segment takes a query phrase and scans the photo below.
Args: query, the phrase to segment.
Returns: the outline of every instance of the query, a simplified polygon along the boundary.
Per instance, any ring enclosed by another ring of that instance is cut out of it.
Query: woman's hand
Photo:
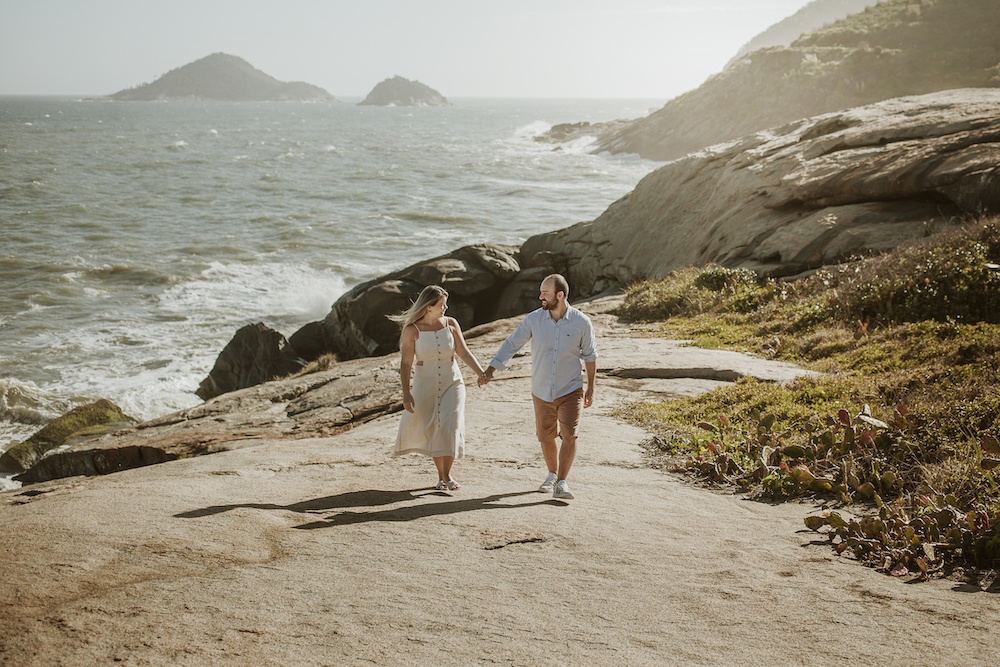
[[[403,406],[405,410],[411,413],[415,413],[414,412],[415,405],[413,397],[411,393],[407,391],[403,395]]]

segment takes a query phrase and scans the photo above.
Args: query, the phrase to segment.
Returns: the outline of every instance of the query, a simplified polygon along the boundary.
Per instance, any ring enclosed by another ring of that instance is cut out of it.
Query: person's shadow
[[[537,494],[536,490],[511,493],[490,495],[483,497],[457,500],[453,502],[424,503],[370,512],[358,511],[342,511],[327,519],[295,526],[296,529],[306,530],[377,521],[409,521],[430,516],[439,516],[471,511],[497,509],[514,509],[547,504],[566,507],[565,502],[549,498],[535,502],[506,504],[499,502],[505,499]],[[241,508],[268,510],[280,510],[311,514],[349,508],[377,507],[418,500],[431,496],[450,497],[447,493],[436,491],[432,487],[398,491],[374,490],[355,491],[284,505],[265,503],[249,503],[212,506],[175,514],[176,518],[196,518],[209,516]]]

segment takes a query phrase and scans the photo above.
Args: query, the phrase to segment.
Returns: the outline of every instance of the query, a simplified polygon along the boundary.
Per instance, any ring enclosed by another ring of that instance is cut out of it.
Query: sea
[[[562,100],[456,99],[447,107],[370,107],[347,101],[336,103],[115,102],[55,97],[0,97],[0,451],[23,440],[69,408],[107,397],[135,419],[150,419],[201,403],[194,392],[238,328],[259,321],[289,336],[305,323],[323,318],[338,297],[360,282],[472,243],[519,244],[531,236],[595,218],[659,164],[636,157],[592,153],[593,136],[555,145],[535,140],[557,123],[638,118],[660,107],[665,100]],[[0,489],[17,486],[4,477]]]

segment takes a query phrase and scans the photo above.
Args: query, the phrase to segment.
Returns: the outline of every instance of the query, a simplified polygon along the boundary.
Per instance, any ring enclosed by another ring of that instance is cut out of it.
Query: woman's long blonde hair
[[[422,319],[429,307],[435,304],[443,298],[447,298],[449,296],[448,292],[441,287],[436,285],[427,285],[420,293],[416,301],[406,310],[401,313],[394,315],[388,315],[387,318],[401,325],[400,341],[401,343],[403,331],[410,325]]]

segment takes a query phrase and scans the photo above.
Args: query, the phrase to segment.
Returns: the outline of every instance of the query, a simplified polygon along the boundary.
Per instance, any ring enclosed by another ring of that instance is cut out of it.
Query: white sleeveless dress
[[[412,375],[412,393],[414,400],[414,413],[403,410],[393,454],[400,455],[418,453],[433,457],[450,456],[457,458],[464,456],[465,433],[464,424],[465,385],[455,355],[455,342],[449,326],[436,331],[418,331]]]

